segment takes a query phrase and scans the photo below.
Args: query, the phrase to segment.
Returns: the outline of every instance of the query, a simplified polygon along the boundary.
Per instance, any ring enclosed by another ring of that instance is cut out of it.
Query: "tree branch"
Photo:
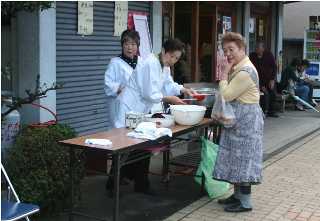
[[[43,88],[41,88],[39,83],[40,81],[40,77],[38,74],[36,82],[36,87],[34,93],[30,92],[30,90],[25,90],[25,91],[28,96],[24,98],[17,97],[13,102],[12,104],[6,105],[9,109],[3,113],[1,113],[1,117],[3,118],[11,112],[17,109],[21,108],[21,106],[26,104],[30,104],[37,100],[42,99],[40,98],[46,97],[47,92],[53,90],[59,89],[62,88],[63,84],[57,84],[53,83],[51,87],[47,88],[46,89],[46,84],[43,84]]]

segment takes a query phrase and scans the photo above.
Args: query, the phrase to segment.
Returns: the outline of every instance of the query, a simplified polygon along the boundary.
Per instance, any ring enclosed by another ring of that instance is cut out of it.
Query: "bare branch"
[[[21,108],[22,105],[29,104],[33,103],[33,102],[42,98],[46,97],[47,92],[58,89],[62,88],[63,84],[64,83],[59,84],[53,83],[51,87],[47,88],[47,85],[44,83],[42,87],[40,87],[40,77],[38,74],[36,82],[36,87],[34,93],[32,93],[29,89],[25,91],[27,95],[27,97],[23,98],[18,97],[14,99],[13,103],[11,104],[6,105],[9,109],[3,113],[1,113],[1,117],[3,118],[7,115],[14,110]]]

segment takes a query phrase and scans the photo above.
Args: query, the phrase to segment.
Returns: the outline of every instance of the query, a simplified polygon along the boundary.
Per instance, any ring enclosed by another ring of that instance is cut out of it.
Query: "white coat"
[[[109,64],[105,73],[105,84],[104,90],[105,88],[105,93],[107,96],[107,102],[109,107],[109,111],[108,113],[109,119],[112,125],[116,124],[115,123],[114,121],[116,112],[117,102],[116,98],[118,97],[117,90],[118,92],[119,88],[123,89],[126,85],[128,81],[129,78],[133,72],[134,69],[127,63],[122,59],[119,57],[115,57],[111,59]],[[142,62],[142,58],[138,57],[137,65]]]
[[[161,102],[164,96],[169,96],[180,95],[183,86],[178,84],[173,81],[170,70],[170,67],[166,67],[162,68],[158,58],[154,54],[150,54],[144,61],[138,64],[132,75],[131,75],[126,88],[120,94],[117,99],[119,101],[117,109],[116,117],[114,126],[117,128],[125,127],[125,113],[131,111],[143,113],[149,113],[153,105]]]

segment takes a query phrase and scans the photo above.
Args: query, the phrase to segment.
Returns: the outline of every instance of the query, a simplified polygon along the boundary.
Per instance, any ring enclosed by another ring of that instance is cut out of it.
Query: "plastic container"
[[[20,113],[16,110],[12,110],[9,114],[2,118],[1,123],[1,151],[4,157],[6,150],[11,147],[13,144],[15,140],[15,138],[18,133],[20,129],[21,124]],[[10,99],[4,99],[2,100],[1,111],[3,113],[9,109],[6,105],[12,103],[12,99],[8,98]]]

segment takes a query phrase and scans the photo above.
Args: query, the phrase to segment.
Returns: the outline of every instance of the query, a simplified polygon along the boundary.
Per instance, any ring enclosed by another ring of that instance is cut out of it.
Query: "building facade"
[[[305,1],[301,2],[294,2],[284,5],[283,14],[283,20],[284,18],[283,27],[284,35],[283,42],[283,46],[284,64],[286,65],[290,63],[293,58],[303,58],[304,31],[304,30],[309,28],[309,16],[320,16],[320,2],[318,1],[310,2],[312,1]]]
[[[9,27],[1,27],[6,32],[2,34],[2,45],[6,43],[5,60],[2,58],[2,64],[9,61],[12,65],[12,90],[15,96],[25,97],[25,89],[29,89],[35,86],[36,75],[40,73],[40,82],[49,85],[54,82],[64,83],[63,88],[56,91],[51,91],[46,98],[40,99],[40,103],[57,113],[59,122],[68,124],[80,134],[88,134],[109,129],[110,125],[107,114],[108,108],[104,91],[104,73],[111,58],[121,53],[120,38],[114,36],[114,2],[93,2],[93,34],[86,36],[77,35],[77,23],[78,9],[77,2],[56,2],[55,7],[50,9],[35,13],[20,12]],[[283,6],[281,2],[168,2],[128,1],[128,11],[142,12],[147,14],[154,53],[160,53],[162,42],[169,37],[177,37],[186,43],[189,56],[185,59],[187,66],[185,79],[180,79],[182,83],[206,81],[211,82],[216,80],[217,53],[219,38],[224,31],[234,31],[242,33],[248,41],[248,52],[254,50],[256,41],[264,41],[268,48],[277,56],[278,52],[282,50],[282,20]],[[52,119],[49,113],[44,110],[36,109],[27,105],[20,110],[23,123],[44,122]]]

